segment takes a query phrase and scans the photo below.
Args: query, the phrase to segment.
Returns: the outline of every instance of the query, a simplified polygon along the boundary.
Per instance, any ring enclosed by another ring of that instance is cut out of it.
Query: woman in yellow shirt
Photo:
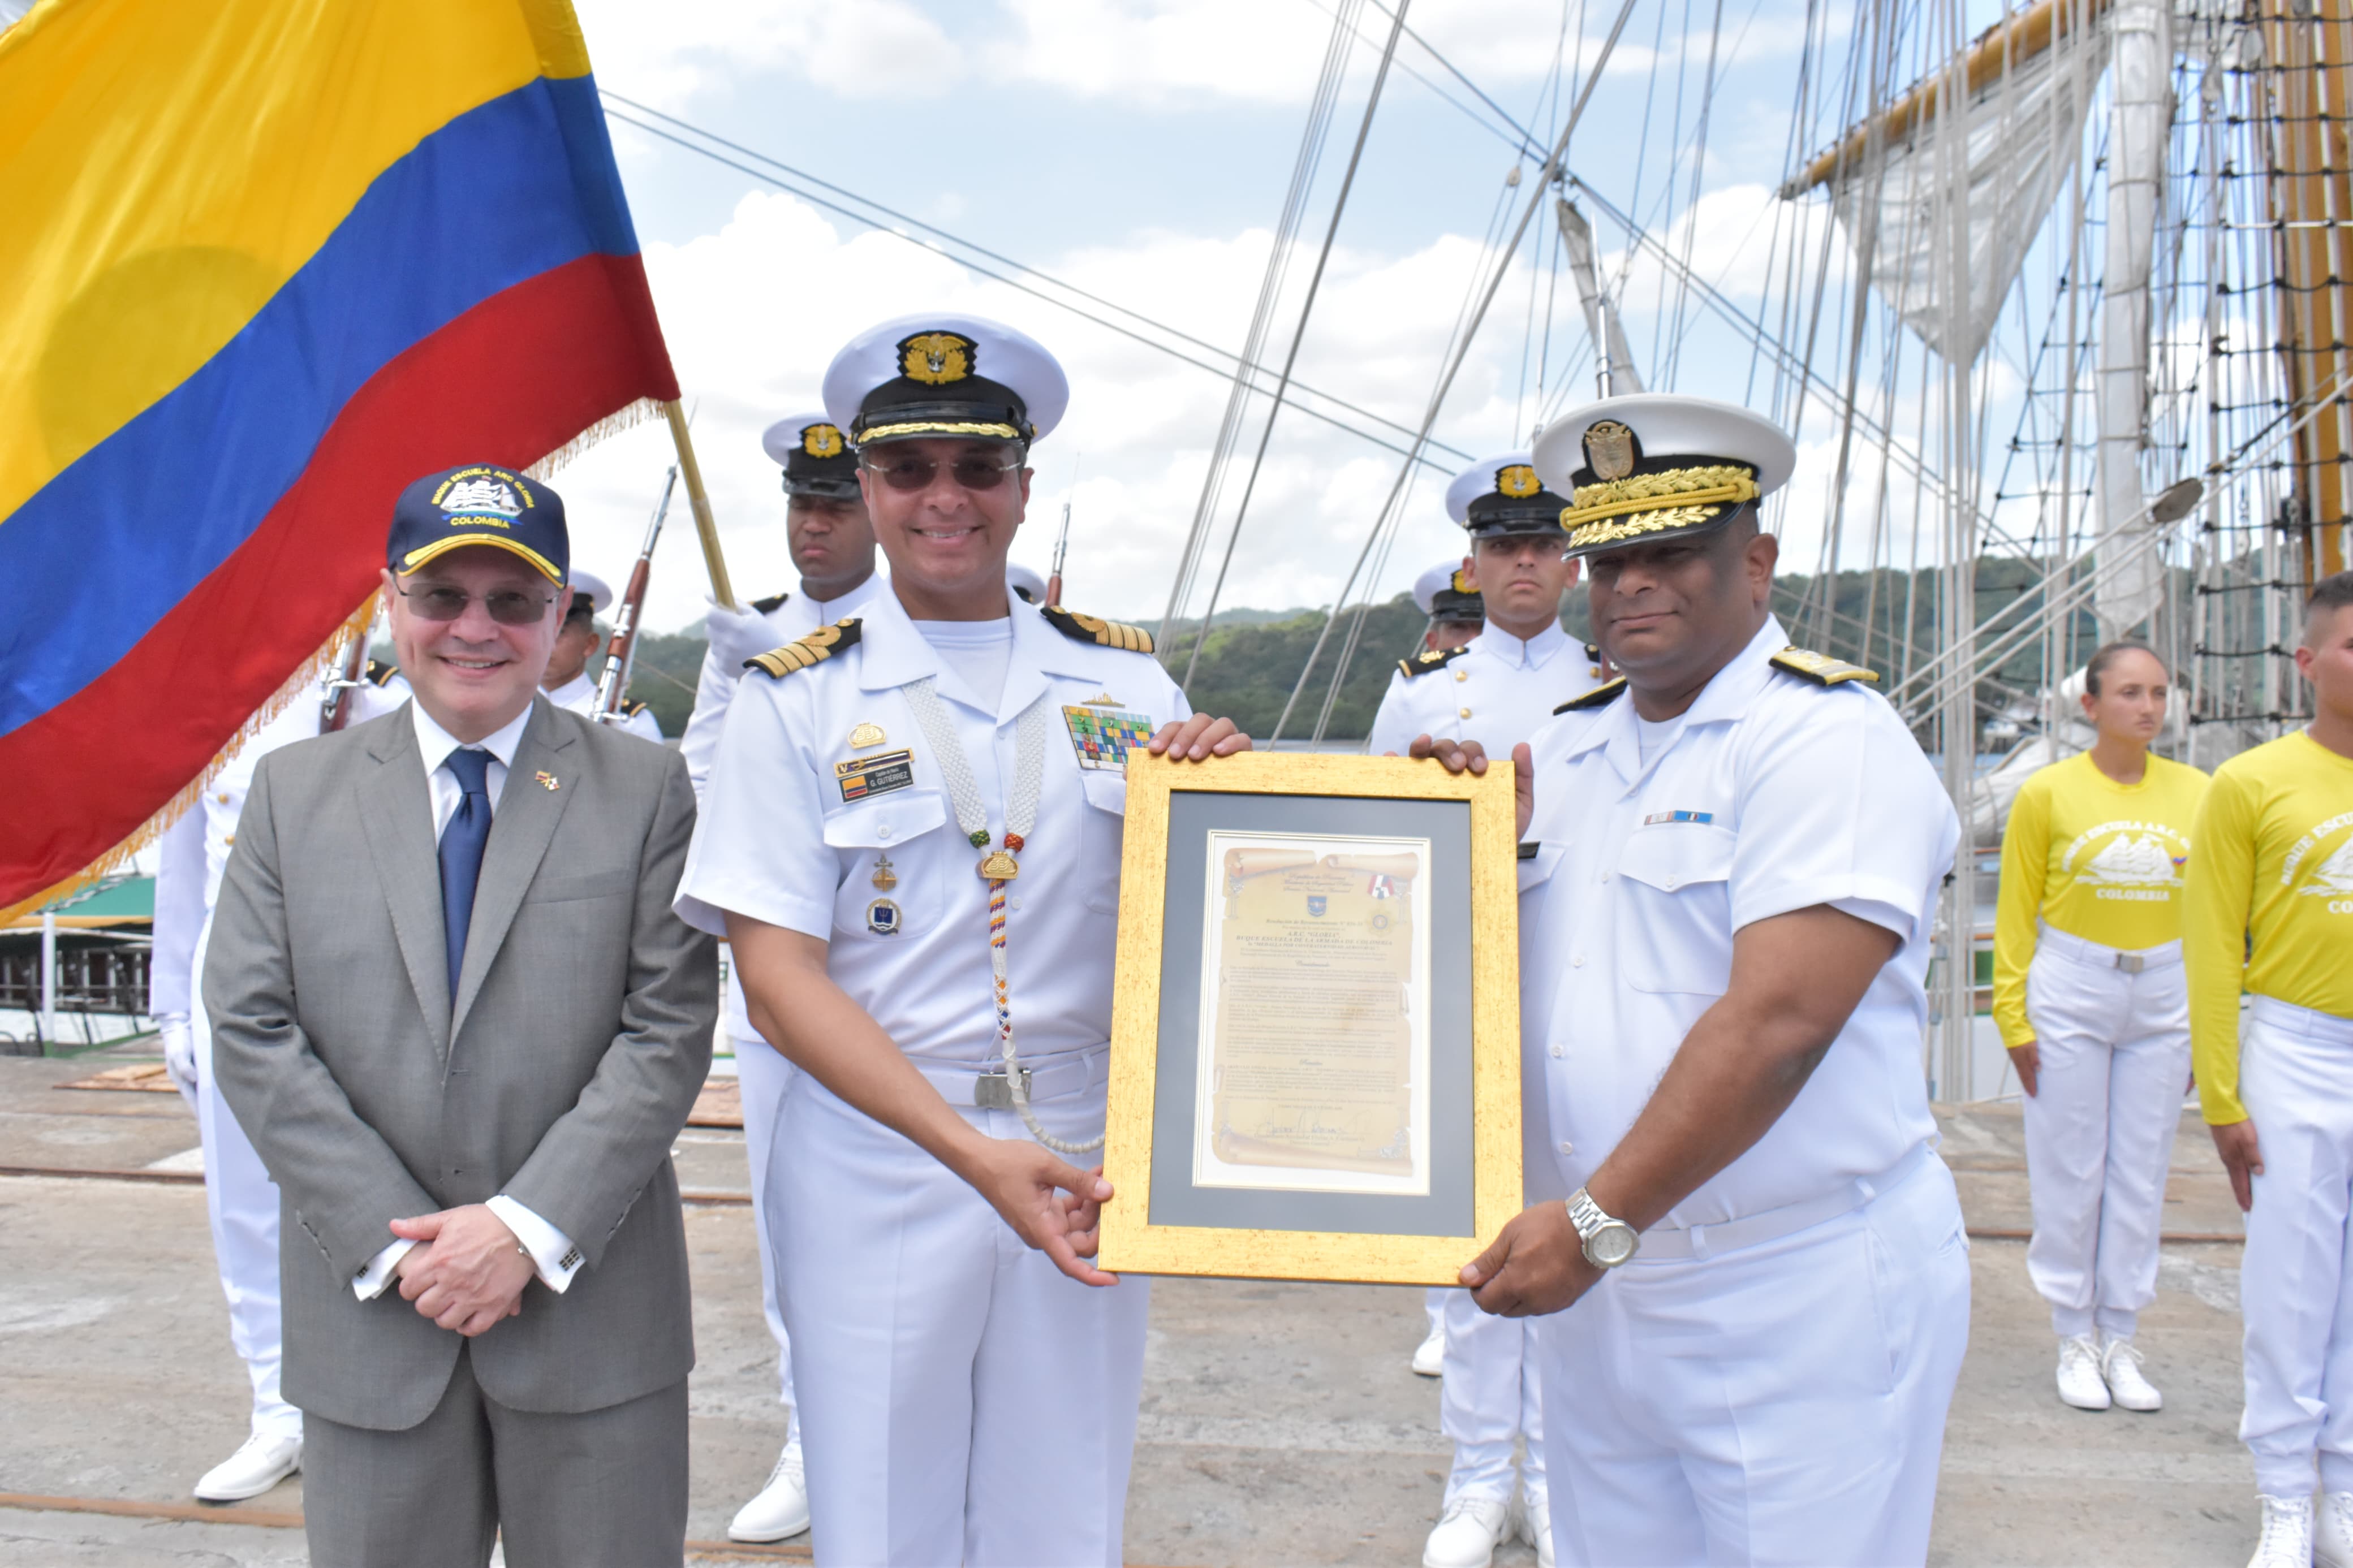
[[[2158,1410],[2163,1399],[2145,1376],[2133,1338],[2138,1311],[2154,1298],[2164,1185],[2189,1074],[2189,1032],[2180,947],[2183,871],[2206,775],[2148,752],[2164,721],[2169,684],[2166,666],[2143,644],[2105,645],[2088,662],[2083,709],[2098,733],[2092,750],[2038,771],[2020,790],[2005,832],[1996,927],[1993,1015],[2025,1092],[2024,1126],[2034,1227],[2026,1259],[2031,1283],[2050,1304],[2060,1342],[2056,1384],[2063,1402],[2082,1409]]]

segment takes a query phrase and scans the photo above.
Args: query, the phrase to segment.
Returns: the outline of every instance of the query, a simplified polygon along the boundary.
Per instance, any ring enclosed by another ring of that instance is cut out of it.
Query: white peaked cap
[[[569,572],[569,587],[572,594],[589,595],[595,612],[601,615],[614,601],[614,591],[602,578],[575,565]]]
[[[1481,497],[1499,490],[1504,470],[1515,466],[1533,468],[1533,457],[1524,450],[1498,454],[1482,458],[1453,479],[1445,494],[1446,512],[1456,524],[1468,525],[1471,504]]]
[[[1436,596],[1440,593],[1454,590],[1455,574],[1461,570],[1459,557],[1430,567],[1418,577],[1413,586],[1412,596],[1417,606],[1426,616],[1435,614]]]
[[[1583,439],[1588,427],[1607,419],[1631,429],[1646,464],[1681,458],[1728,459],[1753,467],[1760,499],[1786,484],[1795,467],[1796,450],[1789,437],[1770,421],[1741,406],[1715,400],[1668,393],[1638,393],[1601,400],[1572,410],[1548,425],[1534,443],[1533,463],[1546,487],[1574,500],[1572,475],[1588,465]]]
[[[823,400],[830,418],[853,442],[932,434],[1030,441],[1042,439],[1059,424],[1069,404],[1069,384],[1060,365],[1044,347],[1018,330],[979,317],[947,310],[896,317],[862,331],[836,355],[823,379]],[[994,406],[998,412],[965,419],[923,415],[894,421],[884,405],[861,427],[860,416],[877,391],[913,411],[962,403]],[[960,424],[1004,424],[1005,400],[998,387],[1018,398],[1023,429],[1005,434],[954,428]],[[868,434],[870,426],[891,432],[880,437]],[[942,426],[934,432],[920,427],[928,423]]]
[[[839,431],[839,424],[823,411],[811,411],[781,419],[767,426],[761,437],[763,448],[768,457],[779,466],[785,466],[797,452],[811,457],[824,457],[825,453],[805,453],[806,433],[813,426],[823,426]]]

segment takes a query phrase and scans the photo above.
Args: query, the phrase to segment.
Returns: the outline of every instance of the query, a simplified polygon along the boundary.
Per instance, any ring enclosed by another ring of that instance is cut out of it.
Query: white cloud
[[[902,90],[911,73],[918,78],[955,70],[958,52],[934,20],[905,0],[861,0],[850,6],[822,0],[680,0],[657,5],[642,0],[575,0],[599,84],[667,110],[679,110],[699,95],[762,69],[780,68],[849,98],[885,96]]]
[[[745,195],[721,231],[679,245],[648,245],[646,261],[685,395],[698,405],[694,435],[740,598],[790,587],[776,471],[757,444],[766,422],[817,405],[819,379],[838,345],[869,322],[930,305],[989,314],[1039,336],[1062,361],[1074,386],[1071,415],[1034,455],[1039,479],[1015,558],[1045,568],[1072,470],[1083,453],[1068,571],[1070,602],[1092,612],[1155,623],[1161,616],[1229,384],[883,234],[844,232],[789,195]],[[1448,236],[1404,257],[1335,253],[1299,375],[1401,422],[1418,422],[1479,251],[1475,239]],[[1278,424],[1223,603],[1269,607],[1334,598],[1398,472],[1397,457],[1293,412]],[[1114,298],[1134,298],[1214,342],[1237,342],[1264,267],[1267,234],[1253,230],[1228,238],[1162,234],[1050,259],[1057,275]],[[575,521],[576,558],[616,582],[625,575],[670,456],[666,434],[657,424],[612,438],[556,476]],[[1438,437],[1471,451],[1507,445],[1519,367],[1519,342],[1493,322],[1460,377]],[[676,507],[658,560],[646,624],[670,630],[697,621],[706,586],[686,508]],[[1432,561],[1460,554],[1461,533],[1442,516],[1432,475],[1421,479],[1381,588],[1396,591]],[[1265,407],[1259,402],[1225,496],[1229,519]]]

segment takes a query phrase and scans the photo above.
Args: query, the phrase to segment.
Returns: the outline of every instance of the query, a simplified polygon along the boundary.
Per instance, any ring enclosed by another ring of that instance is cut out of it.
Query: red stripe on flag
[[[490,298],[392,361],[346,404],[303,472],[242,544],[111,668],[69,700],[0,738],[11,830],[0,845],[0,909],[69,879],[128,837],[206,766],[250,715],[325,641],[377,582],[393,502],[409,480],[470,460],[524,467],[638,398],[679,396],[639,257],[592,254],[547,271]]]

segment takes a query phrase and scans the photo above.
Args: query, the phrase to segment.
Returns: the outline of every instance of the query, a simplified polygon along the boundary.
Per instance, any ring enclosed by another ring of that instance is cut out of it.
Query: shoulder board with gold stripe
[[[1878,683],[1880,677],[1876,671],[1810,650],[1790,647],[1771,657],[1770,662],[1776,667],[1823,686],[1831,686],[1852,680]]]
[[[762,615],[772,614],[789,600],[789,591],[753,601],[750,605],[751,609]]]
[[[1462,655],[1468,646],[1467,645],[1444,650],[1427,649],[1410,658],[1398,661],[1398,668],[1405,677],[1409,679],[1436,670]]]
[[[641,700],[625,698],[619,705],[619,710],[624,716],[634,717],[648,711],[648,704]]]
[[[1558,705],[1552,710],[1555,715],[1602,707],[1614,700],[1626,688],[1625,677],[1620,676],[1613,679],[1580,696]]]
[[[397,667],[371,658],[366,664],[364,679],[370,684],[380,688],[384,687],[399,673]]]
[[[1155,651],[1152,635],[1139,627],[1114,622],[1054,606],[1041,606],[1041,615],[1055,629],[1071,639],[1146,655]]]
[[[748,671],[756,669],[776,679],[808,668],[858,644],[860,634],[860,620],[852,617],[821,627],[795,641],[745,661],[744,668]]]

